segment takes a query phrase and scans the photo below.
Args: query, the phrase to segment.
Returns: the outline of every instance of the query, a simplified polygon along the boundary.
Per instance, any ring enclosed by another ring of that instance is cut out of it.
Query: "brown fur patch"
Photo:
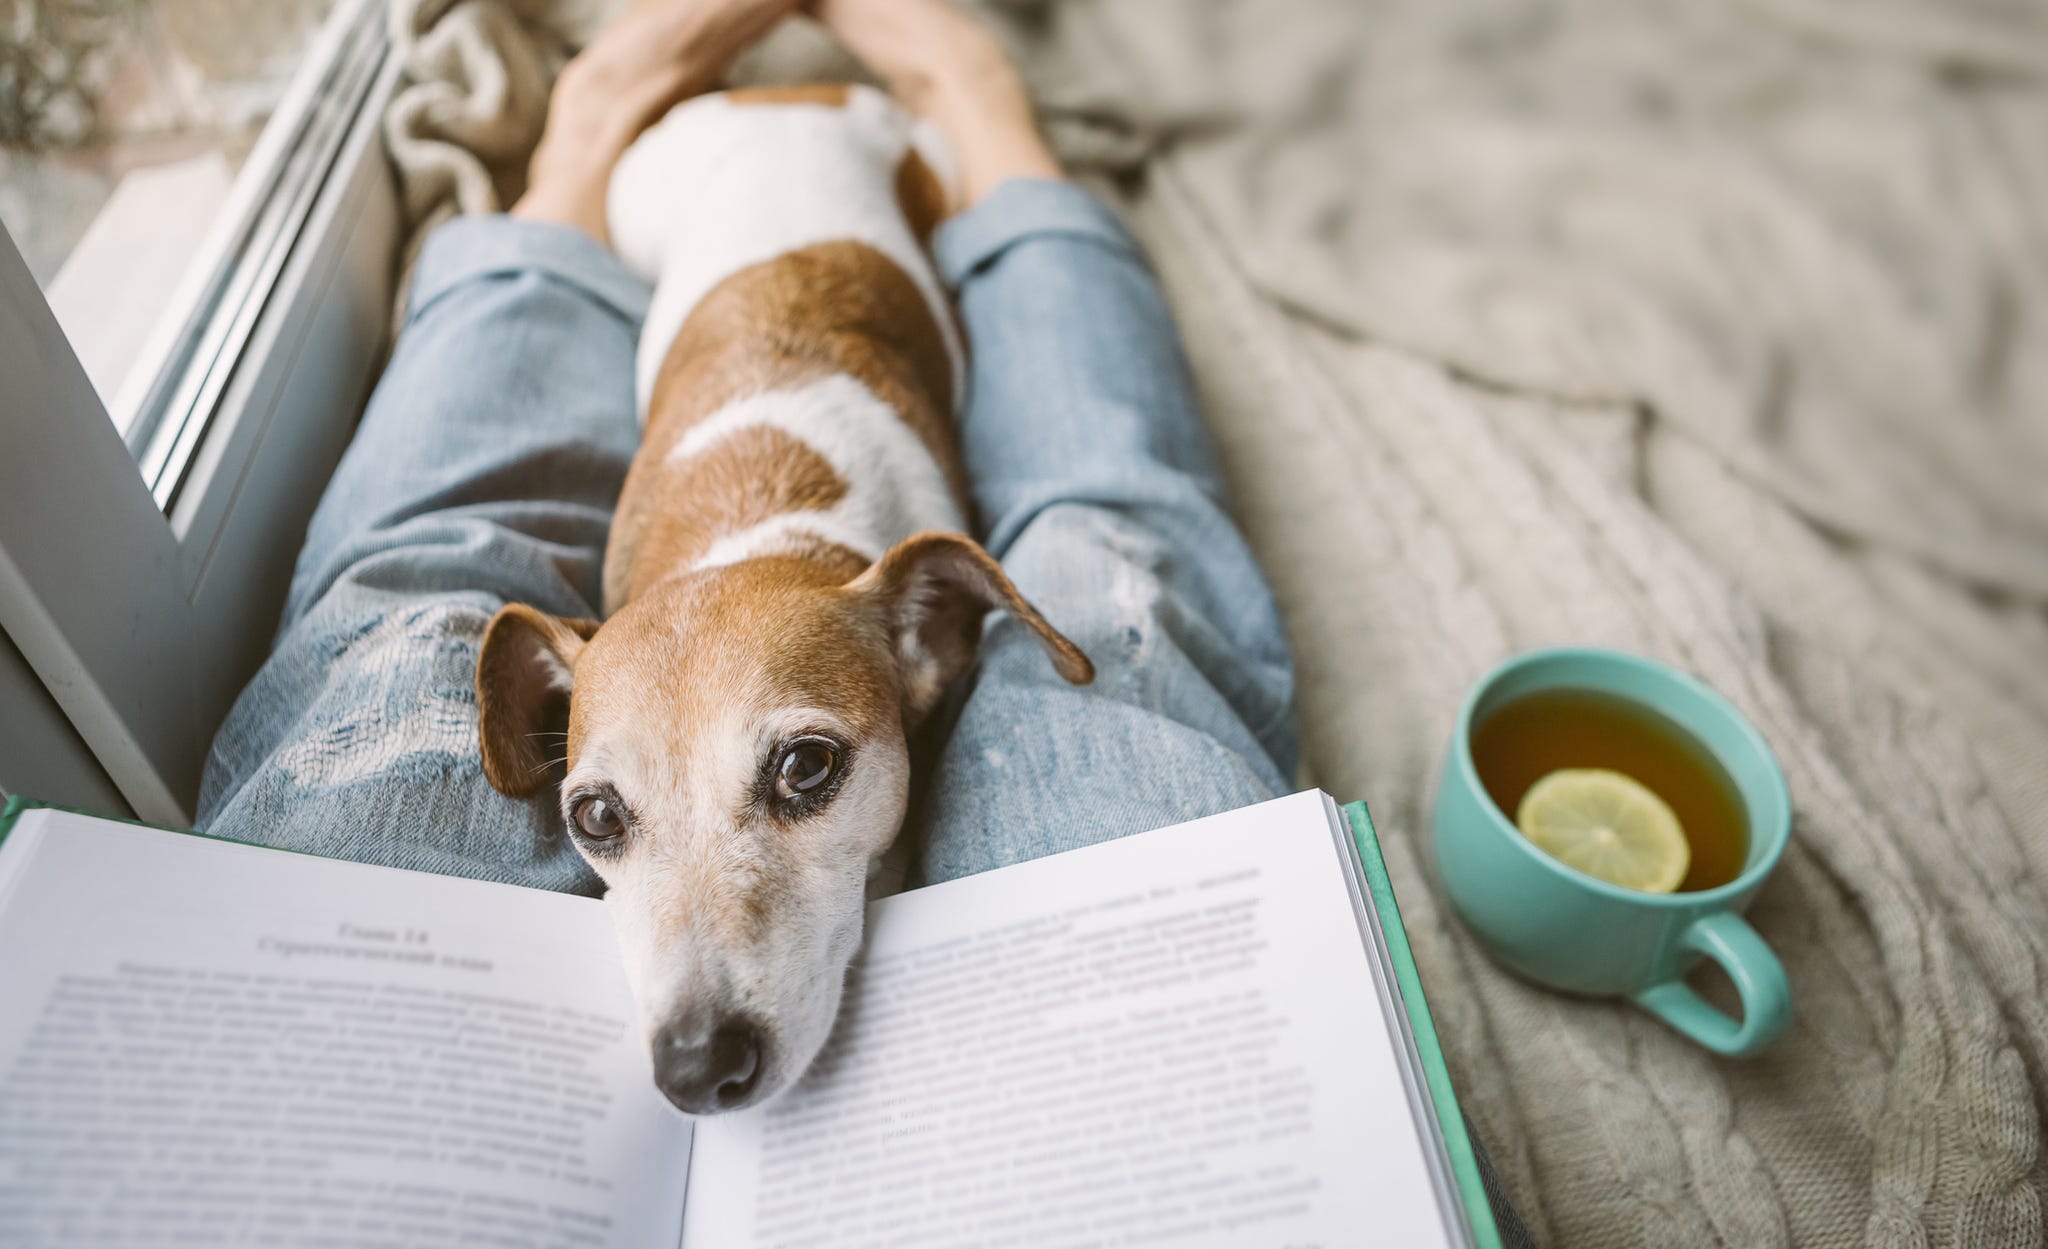
[[[724,94],[731,104],[743,106],[804,104],[831,107],[844,107],[849,99],[850,89],[846,83],[816,83],[744,87],[728,89]]]
[[[895,194],[902,212],[920,241],[929,243],[932,233],[948,213],[944,189],[936,175],[914,147],[906,151],[897,168],[895,180]]]
[[[474,684],[478,704],[481,757],[485,773],[492,786],[511,796],[527,796],[550,782],[549,762],[563,747],[556,739],[569,719],[568,691],[557,686],[550,675],[555,667],[570,668],[585,644],[599,630],[599,621],[556,618],[525,604],[507,604],[492,617],[481,640]]]
[[[860,553],[840,544],[819,538],[791,544],[790,555],[826,572],[830,583],[837,585],[850,581],[870,567],[872,561]]]
[[[634,725],[664,758],[690,758],[690,737],[718,724],[738,707],[756,715],[793,702],[833,708],[858,739],[892,730],[897,707],[888,637],[863,602],[840,591],[845,565],[796,556],[761,558],[660,581],[610,619],[579,658],[568,742],[572,757],[579,755],[603,720]],[[867,563],[854,553],[835,547],[861,567]]]
[[[1094,666],[1080,648],[1057,630],[1022,596],[998,563],[979,544],[960,534],[926,532],[901,541],[845,589],[848,596],[875,603],[896,636],[894,644],[904,691],[906,723],[915,723],[972,661],[979,644],[985,614],[1003,607],[1037,635],[1056,671],[1071,684],[1086,684],[1094,680]]]
[[[645,437],[622,492],[605,569],[606,610],[615,611],[633,592],[676,569],[675,556],[689,546],[648,545],[644,532],[666,511],[719,507],[701,495],[676,493],[662,462],[689,429],[739,397],[792,387],[836,373],[855,377],[905,420],[936,459],[964,512],[967,498],[952,413],[952,366],[929,304],[909,276],[878,249],[853,241],[834,241],[805,247],[740,270],[721,281],[690,313],[669,349],[653,384]]]
[[[751,425],[678,463],[655,462],[651,490],[679,505],[656,508],[645,516],[633,540],[636,557],[626,596],[646,587],[640,578],[692,565],[719,540],[786,513],[827,510],[845,498],[847,487],[827,460],[806,444],[779,429]]]

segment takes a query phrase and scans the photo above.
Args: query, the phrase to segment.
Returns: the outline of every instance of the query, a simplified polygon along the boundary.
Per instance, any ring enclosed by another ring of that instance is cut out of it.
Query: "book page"
[[[689,1125],[654,1090],[607,917],[590,899],[320,859],[39,810],[23,814],[0,859],[0,1143],[0,1244],[388,1246],[459,1243],[604,1247],[675,1245],[689,1151]]]
[[[1413,1249],[1450,1243],[1321,794],[1310,793],[881,900],[870,909],[870,935],[835,1036],[805,1081],[768,1106],[700,1122],[686,1210],[685,1249],[754,1246],[1380,1246]]]

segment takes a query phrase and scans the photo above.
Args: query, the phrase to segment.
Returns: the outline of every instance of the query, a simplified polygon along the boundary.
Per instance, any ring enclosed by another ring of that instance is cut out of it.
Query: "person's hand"
[[[954,146],[962,174],[957,209],[971,205],[1004,180],[1014,177],[1060,178],[1064,174],[1038,132],[1025,84],[992,34],[945,0],[813,0],[810,10],[880,77],[906,108],[938,125]]]
[[[527,191],[512,208],[512,216],[573,225],[606,242],[605,194],[614,165],[634,140],[680,100],[711,88],[731,60],[797,7],[799,0],[633,0],[563,70],[552,91],[544,131],[530,163]]]

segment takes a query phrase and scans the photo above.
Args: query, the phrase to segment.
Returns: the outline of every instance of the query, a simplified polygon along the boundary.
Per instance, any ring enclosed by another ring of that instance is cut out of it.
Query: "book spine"
[[[1474,1149],[1457,1101],[1378,841],[1364,802],[1343,805],[1365,873],[1374,908],[1380,924],[1440,1130],[1450,1160],[1459,1194],[1479,1249],[1502,1249],[1502,1241]]]

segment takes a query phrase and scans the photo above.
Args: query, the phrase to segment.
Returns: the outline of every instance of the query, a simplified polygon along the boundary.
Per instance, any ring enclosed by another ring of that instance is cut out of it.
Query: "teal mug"
[[[1783,853],[1790,832],[1790,801],[1779,766],[1758,732],[1726,701],[1692,677],[1634,655],[1573,647],[1528,653],[1507,661],[1476,684],[1462,706],[1440,784],[1434,819],[1434,847],[1441,878],[1457,911],[1489,955],[1529,981],[1576,994],[1626,998],[1708,1049],[1729,1056],[1753,1055],[1774,1041],[1791,1022],[1790,994],[1781,964],[1742,914]],[[1747,820],[1748,846],[1744,867],[1732,881],[1712,889],[1664,894],[1627,889],[1584,874],[1537,848],[1493,801],[1476,772],[1471,746],[1473,729],[1500,706],[1523,695],[1557,688],[1597,692],[1645,707],[1684,729],[1717,759],[1735,785]],[[1739,992],[1743,1017],[1735,1020],[1700,996],[1682,978],[1703,956],[1719,963]]]

